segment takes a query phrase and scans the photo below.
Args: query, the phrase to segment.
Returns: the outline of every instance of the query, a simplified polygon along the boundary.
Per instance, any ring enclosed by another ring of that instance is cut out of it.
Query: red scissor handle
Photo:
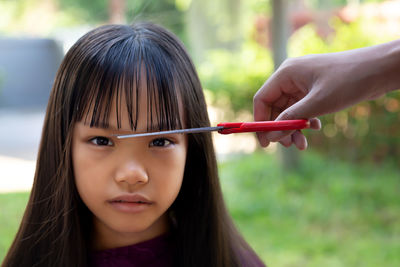
[[[308,128],[310,125],[309,121],[304,119],[298,120],[292,120],[272,121],[268,121],[246,122],[224,123],[220,123],[216,126],[224,126],[224,129],[217,131],[221,134],[226,134],[246,132],[262,132],[271,131],[290,130],[294,130]]]

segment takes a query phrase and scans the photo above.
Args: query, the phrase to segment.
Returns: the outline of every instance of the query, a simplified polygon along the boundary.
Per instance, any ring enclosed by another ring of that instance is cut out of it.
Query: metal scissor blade
[[[193,128],[185,129],[173,130],[154,132],[140,133],[136,134],[120,135],[113,135],[115,136],[119,139],[132,138],[136,137],[155,136],[171,134],[180,134],[197,133],[214,131],[218,131],[223,129],[226,128],[222,126],[218,126],[216,127],[207,127]]]

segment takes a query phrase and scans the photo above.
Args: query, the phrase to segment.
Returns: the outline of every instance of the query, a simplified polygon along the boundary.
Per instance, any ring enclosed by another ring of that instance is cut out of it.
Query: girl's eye
[[[153,140],[152,140],[150,144],[151,147],[166,147],[172,144],[172,141],[169,140],[165,138],[158,138]]]
[[[110,146],[114,145],[112,141],[108,138],[99,136],[94,138],[93,138],[89,141],[93,144],[97,146]]]

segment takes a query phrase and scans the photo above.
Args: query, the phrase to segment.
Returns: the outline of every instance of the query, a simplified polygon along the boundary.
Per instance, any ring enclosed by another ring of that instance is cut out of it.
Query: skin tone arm
[[[389,92],[400,88],[400,40],[369,47],[335,53],[310,55],[286,60],[280,67],[265,83],[254,96],[254,121],[268,120],[310,119],[312,129],[320,129],[321,125],[316,117],[326,114],[333,113],[365,100],[372,100]],[[258,133],[258,138],[261,146],[266,147],[272,142],[278,142],[287,147],[293,144],[300,150],[307,148],[307,141],[304,135],[299,131],[284,131],[279,132]]]

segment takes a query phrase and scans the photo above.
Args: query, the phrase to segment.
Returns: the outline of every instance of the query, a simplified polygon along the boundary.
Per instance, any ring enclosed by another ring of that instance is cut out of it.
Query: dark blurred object
[[[63,51],[54,40],[48,39],[30,39],[2,38],[0,41],[0,108],[44,108],[47,103],[49,95],[55,75],[63,57]]]
[[[112,24],[121,24],[126,23],[126,19],[125,14],[126,4],[125,0],[110,0],[109,3],[109,22]]]

